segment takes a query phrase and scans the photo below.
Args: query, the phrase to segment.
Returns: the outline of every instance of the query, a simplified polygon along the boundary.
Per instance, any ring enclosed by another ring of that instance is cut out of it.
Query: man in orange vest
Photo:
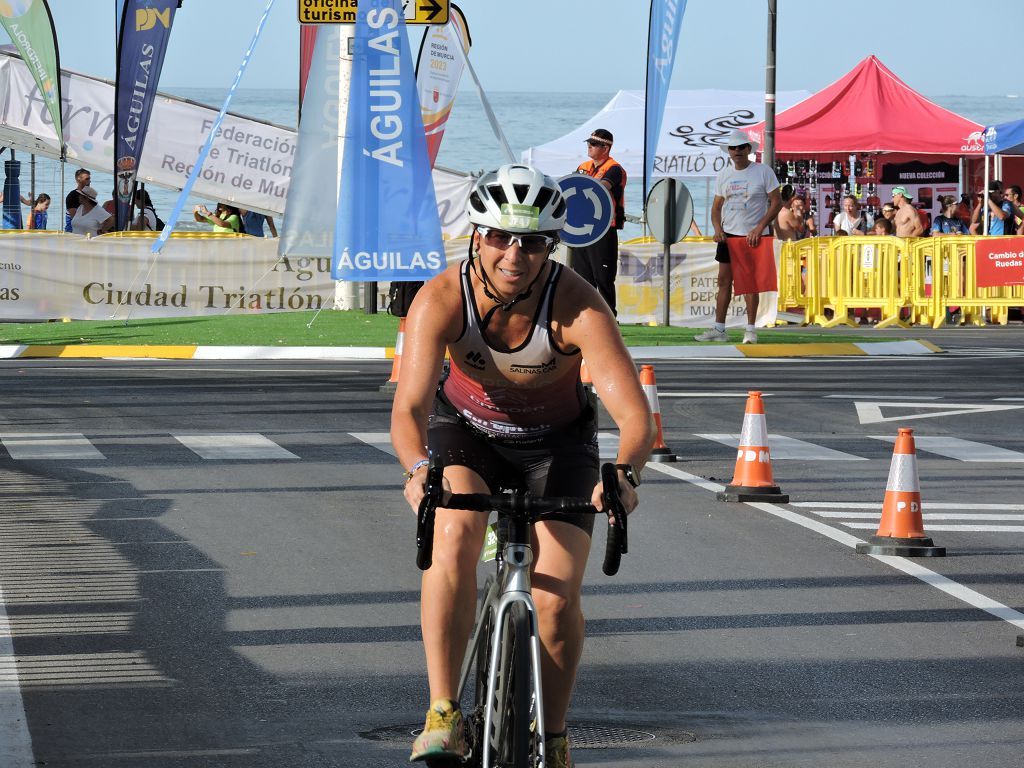
[[[624,226],[624,191],[627,180],[625,169],[609,155],[614,140],[612,133],[600,128],[595,130],[586,141],[588,159],[578,167],[577,171],[599,180],[610,192],[615,208],[614,220],[607,233],[597,242],[589,246],[570,249],[570,263],[573,269],[598,290],[615,315],[616,313],[616,297],[615,282],[618,264],[618,231]]]

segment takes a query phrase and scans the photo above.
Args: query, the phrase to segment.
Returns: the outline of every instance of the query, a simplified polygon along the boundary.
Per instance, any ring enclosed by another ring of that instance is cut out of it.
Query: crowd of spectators
[[[901,237],[916,237],[934,235],[983,235],[985,213],[988,208],[988,236],[1024,235],[1024,193],[1019,185],[1004,186],[1002,180],[991,181],[987,191],[983,189],[961,195],[959,200],[953,194],[939,197],[940,212],[933,218],[927,211],[915,206],[911,193],[903,186],[893,187],[893,199],[881,207],[879,216],[872,216],[862,210],[856,197],[848,195],[841,199],[841,208],[833,215],[830,223],[833,235],[895,235]],[[814,218],[807,211],[807,201],[791,194],[783,197],[783,207],[775,222],[776,235],[781,240],[798,240],[817,235]]]

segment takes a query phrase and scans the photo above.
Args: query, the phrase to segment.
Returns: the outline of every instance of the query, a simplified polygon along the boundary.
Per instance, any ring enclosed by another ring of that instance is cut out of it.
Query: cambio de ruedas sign
[[[1013,237],[1011,238],[997,238],[989,241],[983,240],[976,242],[975,248],[977,287],[999,287],[1017,285],[1024,285],[1024,237]]]

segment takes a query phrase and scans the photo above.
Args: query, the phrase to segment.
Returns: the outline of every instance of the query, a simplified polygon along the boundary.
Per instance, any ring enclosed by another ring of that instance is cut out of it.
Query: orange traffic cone
[[[581,361],[580,375],[581,381],[584,387],[593,388],[593,383],[585,360]]]
[[[404,340],[404,333],[406,318],[400,317],[393,359],[393,364],[390,379],[379,387],[379,391],[384,392],[394,392],[397,388],[401,363],[401,358]]]
[[[733,480],[717,497],[719,501],[742,502],[750,501],[788,503],[790,496],[781,492],[780,488],[774,484],[763,400],[759,391],[749,391],[738,449]]]
[[[856,545],[856,552],[861,553],[915,557],[945,557],[945,547],[934,546],[931,538],[927,537],[924,530],[915,446],[912,428],[899,428],[892,458],[879,527],[869,542]]]
[[[679,459],[669,448],[664,441],[663,436],[661,416],[654,369],[654,365],[641,365],[640,376],[640,381],[646,396],[657,427],[656,441],[649,458],[651,462],[675,462]]]

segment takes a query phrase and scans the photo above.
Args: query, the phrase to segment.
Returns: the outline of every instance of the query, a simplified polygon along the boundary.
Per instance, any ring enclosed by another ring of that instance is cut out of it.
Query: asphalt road
[[[621,573],[609,580],[595,555],[585,590],[588,638],[572,716],[579,765],[724,767],[1024,765],[1024,651],[1015,641],[1024,631],[1024,502],[1020,491],[1024,452],[1024,337],[950,330],[950,354],[913,359],[658,361],[656,369],[666,441],[682,460],[648,469]],[[380,444],[388,428],[387,363],[229,363],[50,360],[0,363],[0,493],[0,585],[17,662],[17,685],[0,636],[0,766],[292,767],[401,765],[426,704],[411,517],[398,491],[401,470]],[[898,426],[915,428],[926,528],[948,557],[912,561],[857,555],[849,544],[874,532]],[[731,478],[734,449],[726,436],[740,431],[745,393],[753,387],[764,392],[777,481],[792,498],[787,506],[716,502],[713,489]],[[23,705],[33,756],[28,758],[16,716]]]

